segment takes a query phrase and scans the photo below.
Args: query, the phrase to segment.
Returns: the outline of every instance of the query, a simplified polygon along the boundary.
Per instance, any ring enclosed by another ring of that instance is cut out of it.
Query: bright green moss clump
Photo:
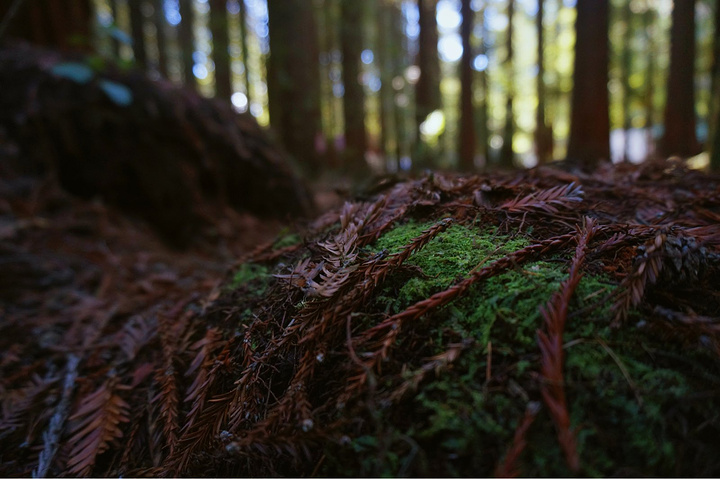
[[[344,447],[331,446],[320,474],[339,475],[491,475],[512,442],[514,431],[530,401],[541,401],[539,389],[540,352],[537,343],[537,331],[544,327],[540,310],[567,277],[569,257],[525,264],[474,286],[464,297],[404,328],[393,355],[404,366],[398,371],[387,365],[378,384],[378,397],[410,379],[432,357],[463,341],[473,341],[452,365],[436,374],[427,374],[414,392],[405,395],[400,402],[384,408],[374,404],[364,406],[377,418]],[[655,337],[633,323],[618,331],[610,330],[609,296],[618,285],[605,276],[584,275],[573,297],[564,336],[566,358],[565,376],[568,405],[577,438],[583,475],[659,475],[691,473],[693,460],[707,464],[711,439],[704,431],[717,430],[718,417],[711,392],[718,387],[718,371],[704,372],[703,364],[712,360],[702,348],[687,352],[680,344]],[[524,236],[507,237],[477,225],[453,225],[412,257],[386,280],[365,313],[395,314],[460,280],[474,269],[530,244]],[[549,414],[543,408],[529,432],[527,448],[519,464],[525,476],[571,475],[565,464]],[[411,223],[394,228],[371,247],[394,254],[434,223],[417,224]]]

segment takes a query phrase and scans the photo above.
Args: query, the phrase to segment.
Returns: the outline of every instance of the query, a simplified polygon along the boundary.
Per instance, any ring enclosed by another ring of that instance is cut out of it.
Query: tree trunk
[[[214,75],[215,79],[215,93],[216,97],[229,101],[233,92],[230,65],[228,23],[227,3],[226,0],[210,0],[210,27],[212,35],[212,52],[215,69]]]
[[[463,53],[460,62],[460,79],[461,87],[460,110],[459,141],[459,168],[464,171],[471,171],[475,169],[474,160],[476,141],[474,126],[473,87],[473,72],[472,68],[473,54],[471,41],[474,19],[474,15],[471,5],[471,0],[462,0],[461,5],[462,22],[460,28],[463,49]]]
[[[143,70],[147,70],[147,57],[145,41],[144,26],[144,16],[142,10],[144,2],[140,0],[128,2],[130,17],[131,36],[133,41],[133,53],[137,66]]]
[[[622,16],[625,27],[623,38],[621,61],[621,79],[623,95],[622,98],[622,107],[624,146],[622,157],[622,161],[629,162],[629,135],[632,127],[631,120],[631,101],[634,92],[630,84],[630,79],[632,67],[632,52],[631,48],[632,32],[632,23],[633,15],[628,1],[622,8]]]
[[[247,33],[246,6],[244,0],[239,0],[239,30],[242,53],[242,60],[244,72],[245,88],[245,92],[247,100],[248,108],[249,109],[251,101],[251,84],[250,75],[249,56],[247,38]]]
[[[318,50],[315,21],[313,15],[312,2],[303,0],[268,1],[270,55],[268,61],[268,92],[271,123],[288,152],[304,164],[308,172],[316,172],[319,165],[318,153],[315,147],[316,137],[322,134],[321,124]]]
[[[502,148],[501,149],[501,166],[505,168],[515,168],[514,155],[513,140],[515,129],[513,106],[514,94],[513,39],[514,21],[513,23],[515,0],[509,0],[508,5],[507,53],[506,62],[506,66],[509,79],[508,84],[506,108],[505,129]]]
[[[154,5],[154,20],[157,33],[156,33],[158,53],[158,70],[164,78],[168,78],[168,62],[166,34],[166,27],[167,23],[164,10],[164,0],[155,0]]]
[[[672,14],[670,65],[667,86],[667,98],[664,115],[665,132],[661,142],[661,152],[664,156],[677,155],[688,157],[699,153],[699,147],[696,137],[695,101],[694,88],[695,34],[695,0],[675,1]]]
[[[344,92],[343,103],[345,130],[345,166],[352,171],[364,171],[367,167],[364,157],[367,146],[367,135],[365,125],[365,98],[363,86],[360,82],[360,74],[361,55],[363,48],[363,16],[364,8],[363,3],[356,0],[340,0],[341,12],[340,31],[342,55],[342,64]]]
[[[392,123],[391,116],[393,109],[392,77],[391,48],[390,44],[392,37],[390,33],[392,30],[392,23],[391,8],[382,0],[376,0],[376,19],[378,27],[377,46],[377,57],[380,77],[379,106],[380,128],[380,149],[382,154],[385,159],[385,166],[388,167],[388,155],[391,149],[391,139],[393,136],[390,131]]]
[[[644,29],[647,39],[647,49],[648,61],[646,73],[644,100],[645,114],[645,126],[646,142],[648,146],[648,156],[652,155],[655,150],[655,139],[653,134],[653,130],[655,123],[655,116],[656,112],[654,99],[655,95],[655,85],[654,80],[656,68],[656,44],[654,34],[655,28],[653,28],[656,18],[656,12],[649,7],[643,15],[643,23]]]
[[[480,88],[482,92],[482,99],[478,106],[478,116],[476,128],[480,148],[480,152],[484,157],[484,164],[489,165],[491,156],[490,153],[490,133],[488,125],[489,115],[489,110],[488,106],[489,98],[489,92],[487,66],[487,67],[478,73],[478,77]],[[487,48],[486,38],[489,33],[486,27],[485,18],[485,7],[483,6],[478,15],[481,34],[479,52],[489,58],[489,52]]]
[[[710,154],[710,169],[713,171],[720,171],[720,3],[715,6],[714,24],[715,34],[713,48],[712,79],[712,85],[711,108],[712,115],[710,127],[711,135],[708,141]]]
[[[184,84],[189,87],[195,89],[197,88],[197,82],[193,71],[194,63],[193,54],[195,50],[194,39],[194,13],[193,0],[179,0],[179,7],[181,18],[181,22],[179,25],[179,41],[182,54],[183,74]]]
[[[426,147],[422,142],[420,127],[430,113],[441,108],[440,81],[440,67],[438,51],[438,31],[436,15],[437,0],[417,0],[419,19],[419,47],[417,63],[420,70],[420,75],[415,89],[417,150],[415,160],[423,167],[432,167],[432,161]]]
[[[536,119],[535,142],[538,164],[544,164],[552,160],[553,148],[553,144],[552,133],[548,127],[546,121],[545,109],[546,105],[546,88],[544,76],[545,72],[544,64],[545,60],[545,47],[543,22],[544,18],[544,0],[538,0],[538,10],[536,18],[536,25],[538,37],[538,57],[537,92],[538,104],[536,114]]]
[[[593,0],[577,0],[576,41],[573,79],[574,85],[572,90],[570,135],[567,155],[570,160],[585,168],[595,168],[600,161],[610,161],[609,128],[608,69],[609,48],[608,43],[608,2]]]

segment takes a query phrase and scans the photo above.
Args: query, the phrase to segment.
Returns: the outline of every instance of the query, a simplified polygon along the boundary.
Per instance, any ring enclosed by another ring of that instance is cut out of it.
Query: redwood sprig
[[[560,288],[540,311],[544,319],[546,331],[538,330],[538,341],[541,353],[541,374],[542,378],[541,391],[543,399],[549,410],[557,431],[558,441],[564,453],[568,467],[574,472],[579,471],[580,465],[575,435],[571,428],[564,387],[563,372],[564,361],[563,336],[570,300],[582,277],[580,270],[584,261],[588,243],[596,232],[596,225],[593,219],[586,217],[582,229],[577,232],[576,236],[577,246],[570,267],[568,278],[560,284]]]

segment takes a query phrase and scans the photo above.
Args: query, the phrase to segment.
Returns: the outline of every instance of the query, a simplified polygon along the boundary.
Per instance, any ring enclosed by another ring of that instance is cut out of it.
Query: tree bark
[[[365,124],[365,98],[363,86],[360,82],[360,74],[361,54],[363,50],[363,2],[355,0],[341,0],[341,20],[340,31],[342,55],[342,63],[344,91],[343,103],[345,130],[345,143],[346,147],[344,156],[347,169],[354,171],[361,171],[367,168],[364,157],[367,146],[367,136]]]
[[[197,82],[193,72],[194,64],[193,54],[195,50],[194,39],[194,19],[193,0],[179,0],[179,6],[181,18],[181,22],[179,25],[179,41],[182,54],[183,74],[184,84],[189,87],[195,89],[197,88]]]
[[[147,57],[145,41],[144,26],[144,17],[142,11],[142,7],[144,2],[140,0],[128,2],[130,17],[131,36],[133,41],[133,54],[137,65],[140,69],[145,70],[147,69]]]
[[[473,72],[472,68],[473,54],[471,39],[474,20],[474,13],[471,7],[471,0],[462,0],[461,5],[462,22],[460,28],[463,49],[463,53],[460,62],[460,79],[461,87],[460,110],[459,143],[459,166],[462,171],[471,171],[475,169],[474,161],[476,141],[476,137],[474,129],[473,86]]]
[[[167,71],[168,62],[166,34],[166,27],[167,23],[164,11],[164,0],[155,0],[154,5],[154,20],[157,32],[158,64],[158,70],[164,78],[168,78],[168,69]]]
[[[432,166],[432,162],[422,142],[420,127],[430,113],[441,108],[440,81],[440,67],[438,51],[438,32],[436,14],[437,0],[417,0],[419,19],[419,35],[418,39],[419,47],[417,63],[420,70],[420,76],[415,88],[416,120],[416,135],[418,148],[416,160],[424,166]]]
[[[312,2],[305,0],[268,1],[270,53],[268,61],[268,91],[271,125],[275,129],[285,148],[311,172],[317,172],[320,165],[317,150],[315,146],[316,138],[322,134],[321,126],[318,47],[315,21],[313,15]]]
[[[608,43],[608,2],[593,0],[577,0],[576,38],[572,96],[571,101],[571,116],[570,135],[567,155],[570,160],[585,168],[592,169],[602,161],[610,161],[609,128],[608,69],[609,48]]]
[[[215,81],[215,96],[229,102],[233,92],[230,66],[228,22],[227,4],[226,0],[210,0],[210,27],[212,35],[212,52],[215,69],[214,75]]]
[[[246,6],[244,0],[239,0],[239,31],[241,43],[242,56],[242,60],[244,72],[245,87],[245,91],[248,107],[249,108],[252,96],[251,95],[251,86],[250,75],[249,56],[247,38],[247,33]]]
[[[687,157],[700,153],[696,135],[694,79],[695,41],[695,0],[675,1],[672,14],[670,65],[667,86],[667,99],[664,114],[664,122],[665,130],[661,143],[661,153],[665,156],[676,155]]]
[[[514,93],[514,69],[513,62],[514,52],[513,48],[514,14],[515,0],[509,0],[508,5],[507,55],[505,65],[509,77],[507,93],[506,109],[505,128],[503,141],[500,158],[501,166],[505,168],[515,168],[514,155],[513,140],[515,129],[514,115],[513,111]]]
[[[536,80],[538,104],[536,114],[535,144],[538,164],[544,164],[552,160],[553,150],[553,143],[552,132],[547,125],[546,120],[546,86],[544,77],[545,73],[544,62],[545,64],[545,52],[544,29],[543,23],[544,19],[544,0],[538,0],[538,10],[536,18],[536,23],[538,43],[538,71]]]

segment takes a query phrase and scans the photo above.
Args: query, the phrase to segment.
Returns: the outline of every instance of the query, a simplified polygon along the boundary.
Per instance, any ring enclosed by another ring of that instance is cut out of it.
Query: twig
[[[43,439],[44,445],[43,449],[39,455],[37,467],[32,472],[32,477],[46,477],[55,455],[57,451],[61,433],[65,422],[68,416],[72,393],[75,385],[75,381],[78,375],[77,367],[81,358],[73,354],[69,354],[67,358],[66,371],[61,399],[49,423],[48,427],[43,433]]]

